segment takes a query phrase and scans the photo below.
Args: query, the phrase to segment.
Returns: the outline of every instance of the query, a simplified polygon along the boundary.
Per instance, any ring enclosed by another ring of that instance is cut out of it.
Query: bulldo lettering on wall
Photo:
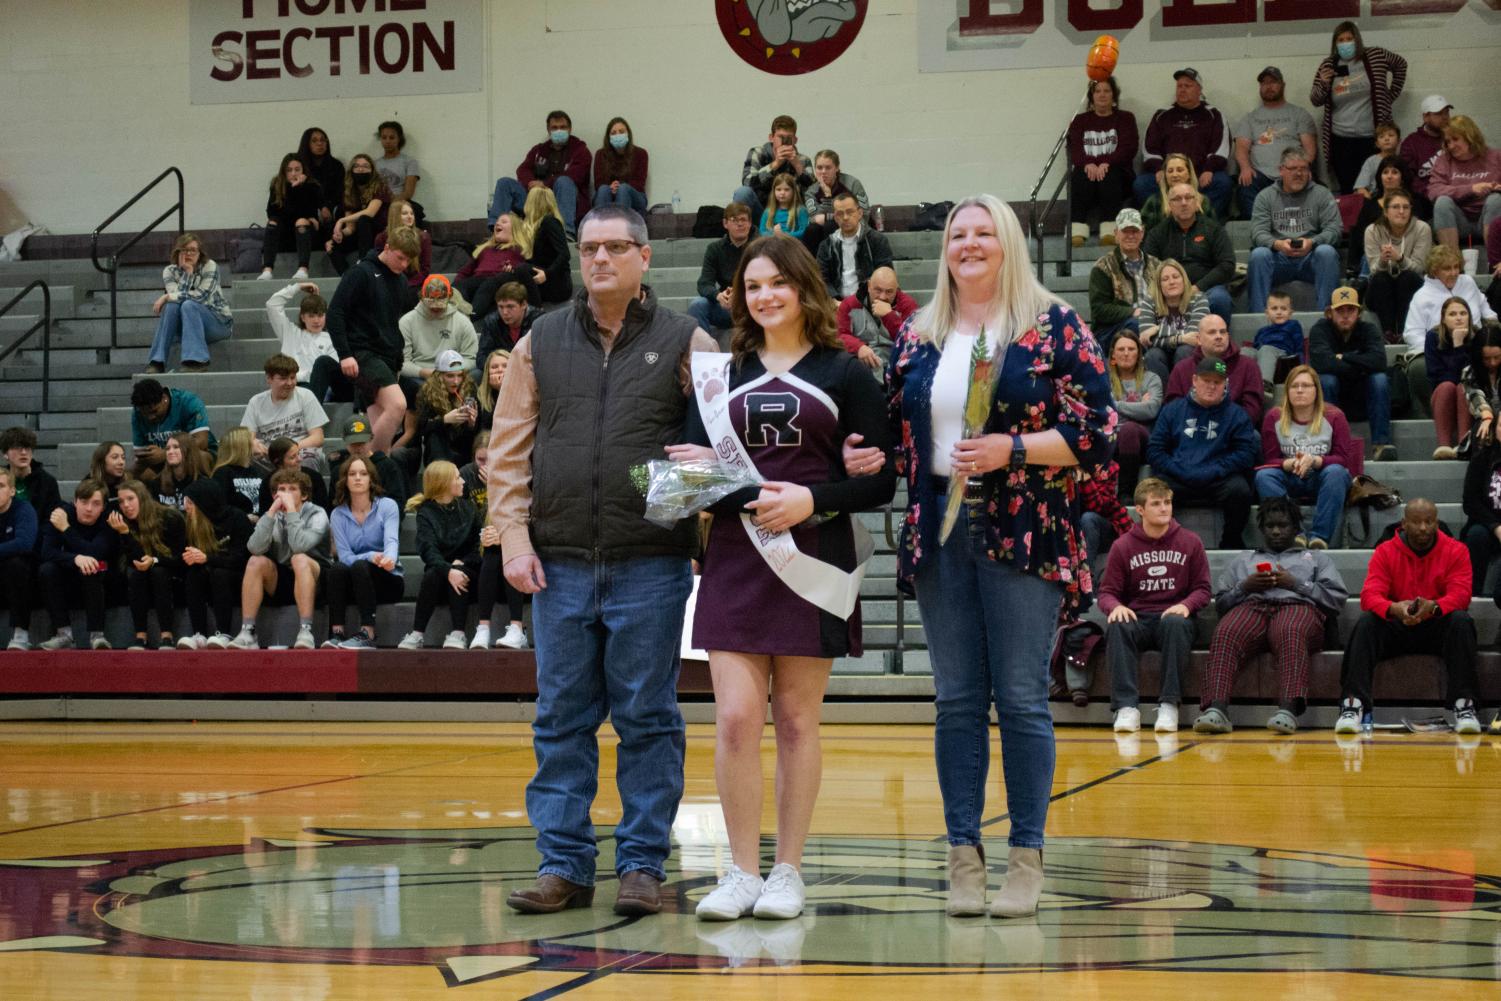
[[[716,0],[716,13],[721,32],[731,49],[746,63],[767,73],[788,76],[811,72],[830,64],[847,50],[863,26],[869,0]]]

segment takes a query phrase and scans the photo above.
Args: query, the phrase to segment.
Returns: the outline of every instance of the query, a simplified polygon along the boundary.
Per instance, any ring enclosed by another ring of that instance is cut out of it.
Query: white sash
[[[875,549],[869,534],[856,519],[851,518],[857,564],[855,570],[848,572],[799,551],[790,532],[770,532],[753,524],[750,514],[741,512],[741,522],[753,546],[781,581],[795,593],[819,608],[847,620],[856,606],[868,562]],[[691,356],[693,379],[702,421],[709,434],[712,448],[719,462],[760,475],[734,428],[728,412],[730,354],[694,351]]]

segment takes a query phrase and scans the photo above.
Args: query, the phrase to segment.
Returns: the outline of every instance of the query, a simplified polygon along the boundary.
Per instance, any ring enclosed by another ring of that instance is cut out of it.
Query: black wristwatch
[[[1020,435],[1012,434],[1011,439],[1012,449],[1009,462],[1009,469],[1018,470],[1025,466],[1027,453],[1024,441]]]

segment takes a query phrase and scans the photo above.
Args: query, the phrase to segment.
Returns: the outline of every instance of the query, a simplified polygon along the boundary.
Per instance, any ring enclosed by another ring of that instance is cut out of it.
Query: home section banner
[[[190,94],[192,104],[208,104],[477,92],[483,85],[484,25],[482,0],[189,0]]]
[[[1182,63],[1188,51],[1195,61],[1246,57],[1251,45],[1266,45],[1280,57],[1305,56],[1315,61],[1328,53],[1332,29],[1342,19],[1358,20],[1366,43],[1408,53],[1421,50],[1495,46],[1501,35],[1501,0],[917,0],[919,67],[922,73],[1079,65],[1088,46],[1102,32],[1118,37],[1123,58],[1135,63]]]

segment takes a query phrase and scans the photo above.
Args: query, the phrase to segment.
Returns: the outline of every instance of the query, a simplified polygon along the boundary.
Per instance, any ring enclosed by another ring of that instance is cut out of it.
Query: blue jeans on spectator
[[[1093,511],[1083,511],[1080,522],[1090,567],[1096,581],[1102,581],[1108,553],[1116,538],[1115,529],[1108,519]]]
[[[733,202],[745,205],[751,209],[753,226],[759,225],[764,211],[763,203],[752,189],[748,186],[741,186],[736,189],[731,198]]]
[[[1251,183],[1247,185],[1241,185],[1237,178],[1235,187],[1240,213],[1240,217],[1245,220],[1251,220],[1255,198],[1264,189],[1275,183],[1275,179],[1267,176],[1253,169]]]
[[[985,557],[982,543],[972,535],[967,512],[962,512],[947,542],[928,555],[918,569],[916,587],[920,614],[928,641],[936,695],[935,752],[949,845],[979,845],[990,756],[989,707],[994,701],[999,721],[1011,847],[1042,848],[1055,760],[1053,725],[1048,702],[1050,652],[1062,595],[1060,586]]]
[[[1309,254],[1299,258],[1290,257],[1266,247],[1252,249],[1247,272],[1248,296],[1248,311],[1261,315],[1265,312],[1267,296],[1273,288],[1293,280],[1311,281],[1315,287],[1316,309],[1321,311],[1327,308],[1333,291],[1340,283],[1343,272],[1338,252],[1332,245],[1320,244]]]
[[[617,192],[612,193],[609,185],[601,185],[596,191],[593,202],[594,206],[617,204],[630,208],[644,216],[647,210],[647,200],[644,194],[625,182],[621,182]]]
[[[1103,327],[1091,325],[1090,329],[1097,341],[1108,355],[1111,343],[1118,334],[1127,329],[1139,334],[1140,325],[1138,318],[1133,316],[1115,324]]]
[[[1351,475],[1345,467],[1337,463],[1322,466],[1307,477],[1298,477],[1279,468],[1264,468],[1256,472],[1255,482],[1258,498],[1262,500],[1284,496],[1298,502],[1314,501],[1315,511],[1307,537],[1320,539],[1331,544],[1337,531],[1351,480]]]
[[[232,333],[232,321],[227,323],[221,320],[206,306],[191,299],[164,303],[148,358],[150,362],[165,365],[174,343],[181,340],[181,361],[208,363],[211,359],[208,345],[229,338]]]
[[[1383,371],[1342,378],[1331,374],[1320,374],[1320,381],[1326,403],[1341,405],[1342,388],[1348,388],[1350,392],[1346,397],[1364,392],[1366,415],[1370,427],[1373,446],[1391,444],[1390,387],[1387,373]]]
[[[496,183],[487,217],[491,227],[500,214],[510,211],[522,216],[528,191],[527,187],[513,177],[501,177]],[[569,236],[575,236],[578,190],[571,178],[564,175],[552,179],[549,183],[563,218],[565,229]]]
[[[707,331],[713,328],[728,328],[732,326],[732,319],[729,312],[715,299],[711,299],[700,296],[693,299],[688,306],[686,311],[688,315],[697,321],[699,326]]]
[[[1215,172],[1209,185],[1200,189],[1201,193],[1208,198],[1218,218],[1222,223],[1229,219],[1230,198],[1234,183],[1230,175],[1224,172]],[[1138,207],[1142,206],[1152,195],[1160,193],[1155,171],[1146,171],[1136,175],[1133,184],[1133,192]]]
[[[1228,289],[1223,284],[1200,290],[1205,294],[1211,312],[1223,319],[1228,326],[1231,322],[1233,307],[1232,299]]]
[[[533,731],[537,771],[525,790],[528,816],[538,833],[539,875],[552,873],[579,885],[594,885],[597,847],[589,812],[598,787],[599,754],[597,732],[608,716],[618,736],[616,778],[622,813],[614,832],[616,872],[622,874],[639,869],[663,880],[673,821],[683,792],[685,737],[677,696],[684,608],[693,582],[688,559],[663,556],[596,562],[573,559],[543,559],[547,587],[533,597],[538,693]]]

